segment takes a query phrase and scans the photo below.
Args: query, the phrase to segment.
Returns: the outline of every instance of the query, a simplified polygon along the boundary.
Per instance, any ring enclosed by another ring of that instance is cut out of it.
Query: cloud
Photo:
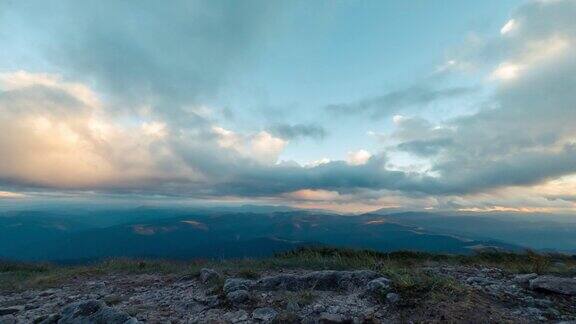
[[[351,165],[361,165],[365,164],[369,161],[372,156],[373,155],[369,152],[363,149],[357,151],[348,153],[347,163]]]
[[[194,128],[186,130],[174,130],[161,121],[140,117],[127,123],[95,104],[100,102],[97,95],[88,87],[78,84],[70,84],[57,75],[36,74],[19,71],[12,74],[8,73],[0,75],[0,128],[3,132],[0,142],[0,185],[9,185],[17,189],[44,188],[108,191],[114,192],[188,195],[208,191],[213,183],[227,181],[234,176],[233,169],[258,168],[275,164],[287,142],[264,131],[256,133],[239,133],[214,124],[209,128]]]
[[[15,199],[27,197],[24,194],[12,192],[4,191],[0,191],[0,199]]]
[[[553,2],[531,2],[519,8],[513,16],[514,28],[502,35],[485,42],[485,46],[475,49],[483,55],[477,55],[475,64],[483,64],[493,69],[489,81],[495,89],[489,105],[470,115],[461,116],[437,125],[421,118],[401,120],[393,137],[400,141],[396,148],[421,156],[428,156],[433,163],[433,171],[439,175],[436,189],[446,193],[465,193],[478,192],[509,186],[531,186],[576,172],[574,144],[576,140],[576,131],[574,127],[576,94],[572,90],[575,86],[576,61],[571,53],[576,49],[576,23],[567,16],[576,13],[576,4],[572,1],[557,1]]]
[[[108,118],[99,107],[91,105],[98,102],[87,87],[59,81],[59,76],[36,75],[20,71],[12,75],[4,73],[0,79],[0,127],[4,133],[0,140],[0,152],[3,157],[0,162],[0,179],[9,183],[19,183],[24,185],[69,188],[96,188],[105,184],[112,185],[124,182],[125,187],[129,187],[140,181],[159,179],[167,180],[177,178],[180,170],[187,167],[174,165],[174,175],[167,172],[152,172],[163,159],[172,159],[172,153],[164,148],[153,149],[162,141],[162,125],[153,121],[139,125],[126,126]],[[12,82],[15,80],[26,80],[26,82]]]
[[[247,158],[250,158],[263,163],[273,163],[275,162],[287,143],[282,139],[275,137],[269,133],[264,131],[254,134],[246,135],[237,133],[214,125],[213,130],[217,137],[217,142],[221,147],[233,150],[239,154]]]
[[[270,132],[282,138],[289,140],[303,138],[310,138],[318,140],[325,138],[327,136],[327,132],[325,128],[321,126],[314,124],[277,124],[270,127]]]
[[[452,144],[452,139],[447,138],[428,139],[419,140],[415,140],[407,142],[403,142],[397,145],[397,148],[402,151],[410,152],[416,155],[424,157],[437,155],[443,148]]]
[[[356,102],[330,105],[325,108],[328,112],[339,115],[366,115],[372,118],[381,118],[392,115],[408,108],[425,106],[437,101],[452,99],[467,95],[475,92],[475,88],[462,86],[441,88],[435,88],[428,85],[417,85],[406,88],[389,92],[383,95],[364,99]]]
[[[374,118],[393,117],[394,132],[374,132],[385,146],[383,152],[359,150],[340,160],[323,159],[309,165],[278,161],[289,141],[304,138],[323,139],[328,131],[319,125],[280,122],[263,131],[242,130],[215,118],[211,108],[205,105],[227,81],[230,74],[244,67],[265,23],[272,20],[278,5],[256,1],[176,1],[169,6],[149,0],[133,8],[124,2],[100,1],[88,5],[59,0],[55,6],[39,2],[34,6],[12,1],[7,8],[20,21],[36,21],[39,45],[32,45],[57,73],[7,72],[0,74],[0,186],[6,193],[34,190],[80,191],[110,194],[214,198],[242,198],[283,199],[316,205],[365,203],[371,206],[396,206],[409,204],[425,208],[514,208],[520,206],[569,208],[570,186],[558,191],[551,184],[576,172],[576,108],[576,57],[572,54],[576,48],[576,3],[572,1],[530,2],[520,7],[498,35],[475,43],[441,67],[441,73],[457,66],[477,66],[478,79],[492,92],[472,112],[440,121],[403,113],[408,110],[470,95],[478,89],[465,86],[443,86],[428,79],[413,86],[351,103],[331,105],[325,110],[341,115],[363,115]],[[424,161],[427,167],[420,170],[390,166],[393,154],[408,154]]]
[[[19,39],[23,33],[36,41],[26,43],[26,50],[41,53],[41,58],[57,68],[64,77],[95,85],[97,92],[105,93],[113,111],[131,110],[144,105],[151,107],[151,111],[173,125],[189,125],[203,121],[202,117],[186,111],[184,106],[195,105],[215,97],[221,86],[227,82],[229,76],[247,65],[252,50],[256,45],[261,46],[265,40],[265,24],[271,22],[282,7],[280,3],[252,0],[237,2],[231,1],[177,0],[167,4],[151,0],[144,0],[135,5],[131,3],[106,0],[82,4],[73,0],[58,0],[54,3],[48,4],[43,1],[22,2],[12,1],[3,4],[4,23],[0,22],[0,28],[9,31],[4,34],[3,43],[19,49],[23,46]],[[18,32],[11,30],[15,26],[27,26],[26,31]]]

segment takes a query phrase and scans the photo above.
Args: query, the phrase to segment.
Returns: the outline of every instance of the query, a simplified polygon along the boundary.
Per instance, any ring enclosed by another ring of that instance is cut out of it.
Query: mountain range
[[[0,259],[75,263],[114,257],[139,257],[172,259],[261,257],[307,245],[326,245],[339,247],[364,248],[382,251],[408,250],[449,253],[467,254],[481,247],[488,247],[516,251],[526,248],[572,252],[576,249],[576,223],[567,218],[508,215],[501,214],[485,215],[443,214],[419,212],[390,212],[385,210],[361,215],[341,215],[319,210],[308,211],[288,207],[264,206],[243,206],[216,208],[155,208],[143,207],[127,209],[72,210],[16,211],[0,213]]]

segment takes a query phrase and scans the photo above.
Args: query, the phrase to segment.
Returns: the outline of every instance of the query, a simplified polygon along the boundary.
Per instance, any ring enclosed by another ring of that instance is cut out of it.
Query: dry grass
[[[196,276],[203,267],[215,268],[224,273],[251,279],[259,278],[261,272],[279,269],[301,269],[314,270],[331,269],[335,270],[352,269],[369,269],[380,272],[392,278],[400,291],[408,294],[432,296],[436,294],[455,293],[459,288],[452,282],[444,278],[435,277],[419,270],[419,266],[433,264],[496,266],[512,273],[553,273],[567,275],[576,275],[576,260],[572,257],[561,255],[545,255],[529,251],[522,253],[491,252],[466,256],[458,255],[447,255],[405,251],[386,253],[372,251],[317,247],[310,247],[279,254],[268,259],[246,259],[217,261],[201,260],[182,262],[160,260],[114,259],[77,266],[61,266],[43,263],[0,262],[0,290],[13,290],[56,286],[70,279],[81,277],[94,277],[113,273],[132,274],[152,273],[171,274],[179,276]]]

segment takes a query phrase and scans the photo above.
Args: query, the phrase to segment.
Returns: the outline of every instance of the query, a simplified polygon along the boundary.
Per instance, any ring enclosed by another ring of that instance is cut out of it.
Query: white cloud
[[[283,150],[287,142],[284,140],[273,136],[269,133],[265,131],[262,131],[251,137],[251,154],[253,154],[253,158],[265,163],[274,163],[278,161],[278,157]]]
[[[392,118],[393,123],[398,124],[400,124],[405,118],[404,116],[400,115],[394,115]]]
[[[521,66],[511,63],[502,63],[492,72],[491,77],[492,79],[497,80],[508,80],[515,79],[518,75],[521,70]]]
[[[513,19],[511,19],[501,28],[500,33],[503,35],[509,33],[514,30],[517,26],[516,21]]]
[[[0,191],[0,199],[13,199],[22,198],[26,197],[26,195],[19,193],[4,191]]]
[[[87,105],[91,107],[98,107],[100,104],[96,94],[88,87],[79,83],[69,82],[65,82],[60,75],[41,73],[28,73],[30,72],[20,70],[15,72],[7,73],[0,73],[0,89],[7,91],[11,91],[25,88],[33,86],[43,86],[64,91],[65,92]]]
[[[373,155],[371,153],[363,149],[360,150],[352,152],[349,152],[347,158],[347,162],[348,164],[357,166],[358,165],[365,165],[372,156]]]
[[[332,161],[328,158],[320,158],[322,159],[312,161],[304,164],[304,167],[309,168],[317,167],[317,166],[329,163]]]
[[[241,134],[235,132],[215,125],[212,129],[214,133],[218,136],[218,142],[221,147],[232,149],[247,158],[253,159],[262,163],[268,164],[272,164],[277,162],[279,156],[288,142],[280,138],[275,137],[266,131],[262,131],[258,133],[249,135]]]

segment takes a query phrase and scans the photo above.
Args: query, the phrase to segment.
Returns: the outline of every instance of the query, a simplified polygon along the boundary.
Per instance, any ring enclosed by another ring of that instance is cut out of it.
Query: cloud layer
[[[332,133],[321,121],[309,124],[290,120],[252,129],[228,123],[209,104],[232,72],[240,71],[250,59],[256,40],[265,38],[266,27],[282,9],[279,4],[260,1],[177,1],[168,6],[149,0],[134,8],[123,2],[101,1],[88,5],[72,1],[58,1],[53,7],[41,2],[31,11],[23,3],[10,3],[10,21],[22,22],[37,19],[39,28],[33,30],[42,41],[36,47],[53,72],[31,72],[25,68],[0,73],[0,190],[5,198],[29,190],[76,190],[90,192],[213,198],[237,197],[271,199],[309,204],[352,204],[360,201],[371,206],[405,206],[459,208],[530,205],[535,208],[573,208],[571,175],[576,174],[576,55],[576,1],[531,1],[517,9],[498,34],[463,44],[435,74],[442,73],[442,78],[454,78],[449,85],[436,84],[433,79],[360,101],[317,108],[322,114],[357,115],[379,119],[396,115],[392,129],[385,129],[385,146],[380,152],[354,151],[346,157],[308,166],[280,159],[284,151],[296,140],[310,138],[321,141]],[[479,88],[455,84],[463,66],[489,94],[471,110],[451,118],[432,118],[417,113],[419,108],[474,94]],[[410,161],[421,161],[425,167],[414,171],[396,166],[400,156]]]

